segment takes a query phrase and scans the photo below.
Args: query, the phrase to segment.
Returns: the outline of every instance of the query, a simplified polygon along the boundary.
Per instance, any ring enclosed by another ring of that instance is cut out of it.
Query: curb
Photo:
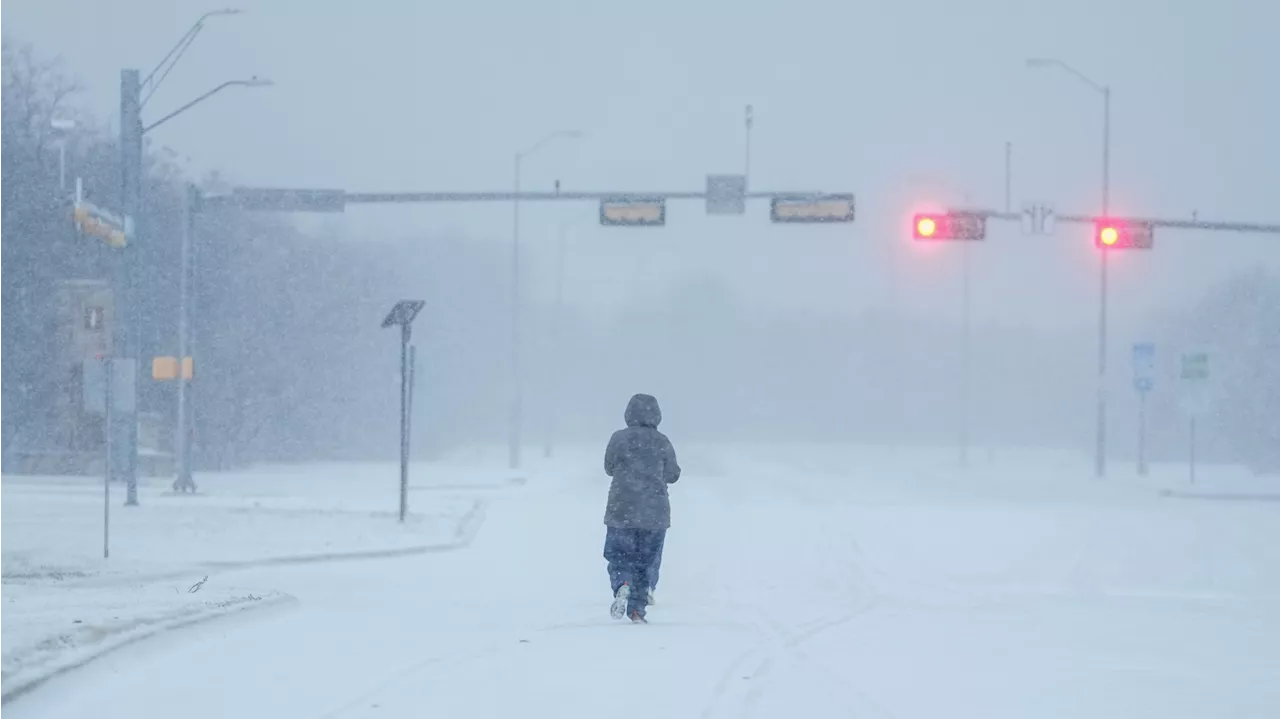
[[[235,562],[205,562],[186,569],[150,575],[136,575],[115,578],[114,583],[131,583],[141,581],[152,581],[188,576],[203,569],[230,571],[259,567],[390,558],[450,551],[467,547],[473,542],[485,517],[487,502],[476,500],[458,523],[452,541],[445,544],[423,545],[384,550],[370,550],[285,556]],[[239,604],[225,610],[165,621],[121,633],[118,637],[106,640],[96,650],[60,664],[54,660],[52,668],[38,676],[15,682],[13,686],[0,690],[0,706],[6,705],[38,688],[53,679],[69,673],[111,653],[160,634],[244,613],[251,610],[276,606],[297,600],[292,595],[278,594],[253,601]],[[102,585],[93,582],[79,586]]]
[[[148,581],[158,581],[183,578],[202,571],[235,571],[262,567],[300,565],[317,563],[394,558],[452,551],[465,548],[471,544],[483,523],[488,503],[482,500],[474,500],[470,509],[457,522],[452,539],[444,543],[417,545],[387,549],[379,549],[288,555],[245,560],[209,561],[192,564],[180,569],[140,574],[113,575],[68,582],[65,586],[69,588],[111,586]]]
[[[103,642],[97,649],[79,657],[59,663],[55,659],[53,667],[37,676],[14,682],[13,686],[4,689],[0,695],[0,707],[31,692],[53,679],[69,673],[116,651],[161,634],[242,614],[255,609],[262,609],[296,601],[295,597],[285,594],[279,594],[238,604],[224,610],[156,622],[150,625],[125,631]]]
[[[280,556],[252,560],[207,562],[196,565],[194,569],[235,570],[269,566],[295,565],[317,563],[392,558],[457,550],[470,546],[482,524],[487,504],[477,499],[458,522],[452,540],[443,544],[420,545],[391,549],[382,549]],[[181,575],[187,575],[190,571],[183,571]]]

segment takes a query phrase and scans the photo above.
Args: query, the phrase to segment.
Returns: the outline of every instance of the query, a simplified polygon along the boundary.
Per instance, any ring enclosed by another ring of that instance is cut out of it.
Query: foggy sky
[[[223,80],[259,75],[276,81],[275,88],[227,91],[157,131],[151,141],[172,148],[192,174],[219,168],[238,184],[382,190],[479,190],[511,187],[513,153],[557,129],[581,129],[586,138],[549,145],[525,162],[524,187],[652,191],[702,189],[707,173],[739,171],[743,164],[743,105],[754,104],[752,189],[851,191],[858,195],[858,222],[846,227],[773,227],[760,203],[743,218],[706,217],[700,202],[671,203],[665,230],[601,229],[589,204],[526,205],[522,227],[529,296],[549,297],[555,229],[568,225],[567,300],[594,309],[645,301],[686,272],[709,272],[736,287],[748,303],[805,305],[851,312],[889,304],[935,318],[958,317],[959,247],[911,247],[906,220],[914,207],[963,202],[998,207],[1003,203],[1004,143],[1014,143],[1014,203],[1045,199],[1064,212],[1096,213],[1101,195],[1101,96],[1065,73],[1025,68],[1026,56],[1059,57],[1113,90],[1112,206],[1115,214],[1280,221],[1280,102],[1274,94],[1280,51],[1273,38],[1280,7],[1260,2],[1078,1],[687,3],[665,0],[636,4],[583,2],[330,3],[248,0],[240,17],[214,18],[143,114],[151,121]],[[202,0],[12,0],[4,4],[4,34],[61,56],[86,87],[84,101],[98,117],[116,119],[120,67],[140,67],[145,75],[201,13],[216,6]],[[986,244],[971,248],[974,317],[985,320],[1086,329],[1096,318],[1096,262],[1086,228],[1061,226],[1055,238],[1022,237],[1015,226],[992,224]],[[1280,237],[1161,231],[1153,253],[1119,255],[1113,269],[1115,326],[1134,325],[1156,306],[1189,303],[1229,272],[1259,264],[1280,268]],[[357,209],[317,222],[355,240],[389,236],[459,236],[503,246],[510,242],[511,207],[495,205]]]

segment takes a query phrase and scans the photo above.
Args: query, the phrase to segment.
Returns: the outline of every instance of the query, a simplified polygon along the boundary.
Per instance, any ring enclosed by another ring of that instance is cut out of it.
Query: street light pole
[[[579,130],[561,130],[549,134],[523,152],[517,152],[514,157],[514,183],[512,253],[511,261],[510,354],[512,381],[512,395],[510,400],[508,444],[510,469],[518,469],[521,461],[522,406],[523,396],[520,342],[520,249],[519,244],[520,222],[520,196],[523,159],[554,140],[561,138],[577,139],[583,135]]]
[[[544,457],[549,459],[553,456],[554,446],[559,428],[559,415],[562,405],[560,396],[563,354],[560,350],[563,320],[563,304],[566,256],[566,224],[561,220],[557,234],[555,280],[553,313],[550,331],[549,375],[551,379],[549,387],[546,443],[544,449]]]
[[[193,41],[209,16],[235,14],[239,11],[229,9],[213,11],[202,16],[168,53],[154,71],[143,81],[137,68],[121,70],[120,116],[120,210],[125,222],[127,244],[118,250],[113,261],[115,316],[112,343],[113,362],[123,362],[124,372],[132,375],[130,385],[122,389],[124,396],[107,427],[107,443],[113,444],[114,476],[126,483],[126,506],[138,506],[137,485],[138,432],[136,408],[137,385],[141,339],[137,313],[137,289],[134,285],[139,239],[143,235],[141,217],[142,151],[143,135],[160,124],[173,118],[226,86],[221,86],[187,104],[148,127],[142,126],[141,111],[145,100],[142,95],[143,84],[149,85],[148,99]],[[169,67],[157,81],[154,76],[166,63]],[[253,81],[228,84],[249,84]]]
[[[1095,470],[1096,477],[1104,477],[1106,472],[1106,402],[1107,338],[1108,268],[1109,252],[1105,249],[1100,251],[1100,289],[1098,343],[1099,353],[1098,362],[1097,410],[1096,425]],[[1072,75],[1101,94],[1103,99],[1102,173],[1102,216],[1109,214],[1110,159],[1110,124],[1111,88],[1098,83],[1061,60],[1050,58],[1033,58],[1027,60],[1028,67],[1035,68],[1056,67]]]
[[[522,153],[516,153],[514,160],[514,190],[517,196],[513,201],[513,226],[511,268],[510,327],[511,379],[513,387],[509,412],[509,466],[513,469],[520,467],[522,410],[522,391],[520,357],[520,296],[519,291],[520,269],[519,246],[520,216],[520,205],[519,196],[521,185]]]

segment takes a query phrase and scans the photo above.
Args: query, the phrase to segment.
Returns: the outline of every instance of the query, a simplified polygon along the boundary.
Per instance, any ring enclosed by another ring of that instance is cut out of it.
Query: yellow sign
[[[121,248],[127,245],[126,222],[120,220],[110,213],[85,202],[81,202],[76,204],[73,210],[73,220],[82,232],[91,236],[98,237],[105,240],[108,245],[114,248]]]
[[[851,222],[854,218],[854,197],[850,195],[822,195],[813,197],[774,198],[772,202],[771,216],[772,222]]]
[[[178,365],[177,358],[172,356],[153,357],[152,375],[154,380],[161,381],[176,380],[178,376]],[[189,356],[183,358],[182,367],[183,378],[189,380],[193,378],[193,358]]]
[[[665,226],[665,198],[623,198],[602,200],[600,207],[600,221],[602,225],[623,226]]]

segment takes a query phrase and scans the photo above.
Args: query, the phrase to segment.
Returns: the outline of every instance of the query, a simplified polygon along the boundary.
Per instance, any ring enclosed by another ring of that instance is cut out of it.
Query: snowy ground
[[[413,509],[402,526],[397,522],[398,468],[349,465],[317,468],[300,467],[204,476],[200,495],[174,495],[162,481],[142,484],[139,507],[121,508],[125,492],[113,486],[110,525],[110,559],[103,560],[103,492],[100,480],[65,477],[4,477],[3,486],[3,689],[6,698],[55,671],[75,666],[106,649],[112,649],[168,629],[289,600],[290,596],[267,583],[242,583],[229,569],[448,550],[468,542],[482,519],[486,486],[503,487],[488,472],[456,468],[414,488]]]
[[[1280,716],[1280,486],[1228,468],[1205,468],[1192,488],[1181,467],[1159,467],[1141,481],[1118,463],[1107,480],[1093,479],[1087,459],[1056,453],[975,452],[969,470],[957,469],[953,453],[820,447],[687,447],[681,452],[687,475],[673,489],[674,521],[650,626],[610,622],[600,523],[605,487],[595,447],[528,470],[526,484],[509,483],[499,474],[455,483],[429,467],[420,470],[451,486],[414,492],[415,507],[439,496],[487,503],[475,540],[445,551],[358,562],[260,565],[218,570],[209,582],[295,597],[273,609],[176,631],[121,649],[4,706],[10,717],[77,717],[111,714],[134,717],[323,717],[522,716],[591,717],[634,711],[665,717],[976,717],[1256,718]],[[344,486],[340,468],[289,469],[288,489],[257,496],[265,508],[317,501],[302,489]],[[4,549],[10,551],[10,488],[5,484]],[[339,507],[376,511],[351,496]],[[248,501],[249,481],[227,503]],[[5,604],[6,652],[13,620]],[[268,524],[278,515],[247,513]],[[384,478],[394,469],[369,468]]]

